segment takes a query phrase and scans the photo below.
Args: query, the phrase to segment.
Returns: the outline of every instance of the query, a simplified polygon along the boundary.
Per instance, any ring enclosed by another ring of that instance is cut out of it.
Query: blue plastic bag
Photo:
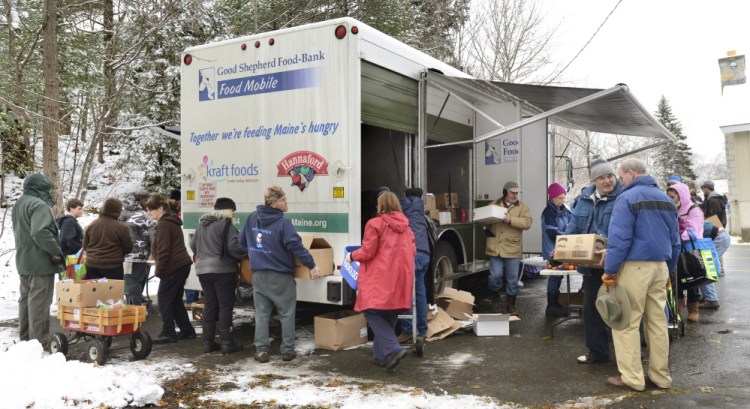
[[[362,246],[346,246],[344,254],[344,259],[341,265],[341,272],[342,276],[349,285],[353,290],[357,290],[358,286],[358,276],[360,264],[359,262],[353,261],[350,264],[346,259],[348,254],[360,248]]]

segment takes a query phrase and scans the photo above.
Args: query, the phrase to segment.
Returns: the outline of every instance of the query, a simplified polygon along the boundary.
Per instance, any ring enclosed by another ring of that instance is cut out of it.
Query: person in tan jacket
[[[503,187],[503,197],[490,203],[507,209],[506,215],[502,221],[486,226],[486,253],[490,257],[490,273],[488,285],[492,295],[492,308],[499,313],[500,292],[504,279],[507,298],[507,312],[512,315],[518,315],[516,307],[516,298],[519,291],[518,281],[519,277],[520,263],[522,256],[522,232],[530,228],[533,220],[528,206],[519,201],[518,196],[520,192],[519,185],[515,182],[509,181]]]

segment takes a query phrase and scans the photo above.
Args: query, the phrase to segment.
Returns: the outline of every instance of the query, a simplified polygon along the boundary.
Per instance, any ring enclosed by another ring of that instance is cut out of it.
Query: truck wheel
[[[58,332],[54,334],[49,346],[51,355],[58,352],[66,356],[68,351],[68,341],[66,337],[63,333]]]
[[[434,265],[435,293],[440,295],[445,287],[454,288],[454,280],[445,280],[444,278],[455,273],[457,269],[457,258],[453,248],[448,242],[442,241],[437,244],[433,257]]]
[[[150,353],[152,349],[152,341],[149,334],[145,332],[135,332],[131,335],[130,346],[131,351],[135,359],[138,360],[146,358]]]
[[[88,356],[91,361],[95,362],[99,365],[103,365],[106,363],[108,356],[108,348],[105,342],[101,339],[95,338],[91,343],[88,349]]]

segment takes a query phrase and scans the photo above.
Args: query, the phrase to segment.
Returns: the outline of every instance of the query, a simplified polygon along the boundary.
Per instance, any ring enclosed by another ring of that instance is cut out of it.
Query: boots
[[[217,351],[221,348],[219,344],[214,341],[216,326],[216,323],[203,323],[203,337],[204,353],[209,353]]]
[[[231,329],[221,329],[221,354],[229,354],[240,351],[244,348],[242,344],[235,343],[231,333]]]
[[[507,311],[510,315],[514,316],[518,316],[518,313],[516,309],[516,296],[508,296],[507,307]]]
[[[546,311],[545,315],[549,317],[563,317],[568,315],[567,309],[563,307],[563,306],[559,304],[559,294],[552,293],[548,293],[547,296],[548,304],[546,308]]]
[[[691,322],[698,322],[700,317],[699,312],[699,302],[695,301],[697,302],[688,302],[687,305],[688,313],[687,320]]]

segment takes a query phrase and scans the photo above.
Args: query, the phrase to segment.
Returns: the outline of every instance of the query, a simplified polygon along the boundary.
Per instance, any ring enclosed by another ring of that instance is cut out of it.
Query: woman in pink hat
[[[543,259],[548,260],[553,249],[555,248],[556,238],[559,234],[564,234],[571,217],[571,212],[564,204],[567,193],[565,188],[561,185],[557,183],[553,183],[547,188],[548,198],[547,205],[542,213],[542,241]],[[547,288],[547,301],[546,316],[567,316],[567,311],[559,302],[560,287],[563,276],[549,276]]]

